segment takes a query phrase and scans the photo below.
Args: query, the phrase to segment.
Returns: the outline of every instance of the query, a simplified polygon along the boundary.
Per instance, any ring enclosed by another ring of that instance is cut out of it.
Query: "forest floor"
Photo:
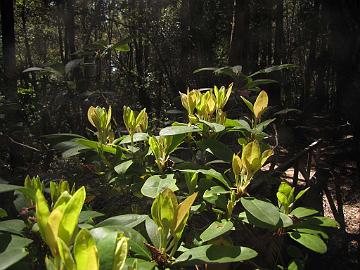
[[[322,182],[318,202],[323,211],[324,215],[336,219],[342,227],[338,230],[329,234],[328,251],[325,255],[311,257],[306,269],[342,269],[360,269],[360,179],[359,172],[356,168],[357,149],[350,125],[346,122],[335,118],[331,115],[317,114],[313,114],[302,119],[301,126],[294,127],[294,131],[305,136],[296,139],[302,141],[301,145],[296,151],[289,149],[289,153],[296,153],[305,146],[303,144],[304,139],[308,144],[321,138],[321,142],[315,153],[317,161],[312,171],[316,171],[315,178],[317,182]],[[302,177],[299,172],[299,181]]]

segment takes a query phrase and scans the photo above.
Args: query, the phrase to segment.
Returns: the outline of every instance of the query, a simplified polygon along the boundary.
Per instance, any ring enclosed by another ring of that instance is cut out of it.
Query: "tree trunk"
[[[65,57],[66,61],[72,60],[73,56],[72,54],[76,51],[75,46],[75,20],[74,15],[75,17],[74,8],[74,0],[66,0],[65,3],[64,15],[65,35]]]
[[[15,45],[14,19],[14,0],[0,0],[1,18],[2,40],[3,63],[4,73],[5,92],[4,93],[7,98],[11,100],[15,100],[16,98],[17,79]]]
[[[283,63],[284,53],[284,26],[283,22],[284,10],[284,4],[283,0],[278,0],[276,8],[276,24],[275,35],[274,62],[275,64],[279,64]]]
[[[249,28],[249,0],[233,0],[233,12],[231,33],[230,37],[229,62],[230,65],[241,65],[246,68],[247,64],[247,59],[248,45],[247,41]]]

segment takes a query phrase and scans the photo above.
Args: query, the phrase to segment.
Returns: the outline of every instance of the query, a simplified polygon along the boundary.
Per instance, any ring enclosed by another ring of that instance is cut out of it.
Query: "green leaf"
[[[177,191],[178,189],[177,185],[176,184],[176,179],[173,174],[168,174],[166,175],[155,175],[148,178],[145,182],[141,189],[141,193],[145,196],[152,198],[154,198],[164,190],[167,188],[171,189],[173,191]]]
[[[130,251],[140,256],[145,259],[150,260],[151,260],[151,254],[147,247],[143,244],[148,242],[146,240],[139,232],[131,228],[121,225],[114,225],[112,226],[107,226],[104,228],[108,228],[117,231],[123,232],[125,236],[129,238],[128,242]]]
[[[322,254],[326,253],[327,249],[327,247],[323,240],[318,236],[310,234],[295,232],[288,232],[288,235],[294,240],[309,249],[315,252]]]
[[[10,220],[1,221],[0,224],[0,231],[7,232],[15,234],[22,235],[22,232],[26,226],[23,220],[17,219],[12,219]]]
[[[11,266],[18,262],[28,255],[28,253],[25,248],[27,246],[32,242],[32,240],[14,235],[0,233],[0,270],[4,270],[7,269]]]
[[[287,270],[301,270],[305,269],[305,264],[304,260],[300,259],[294,259],[292,260],[291,260],[288,266]]]
[[[134,142],[147,141],[149,137],[148,133],[135,133],[133,137],[133,140]],[[119,144],[124,144],[131,143],[131,137],[130,135],[126,135],[120,142]]]
[[[147,215],[131,214],[123,214],[125,215],[114,216],[107,219],[97,224],[96,227],[102,227],[107,226],[120,225],[125,226],[131,228],[135,227],[145,221],[148,217]]]
[[[288,207],[290,204],[286,195],[280,192],[277,192],[276,194],[277,198],[281,205],[285,205],[283,206]]]
[[[145,225],[146,231],[152,243],[156,248],[160,248],[161,242],[161,235],[156,224],[151,218],[147,218],[145,221]]]
[[[45,229],[47,225],[48,219],[48,218],[50,214],[49,208],[46,200],[41,190],[37,190],[36,193],[36,216],[37,222],[42,239],[45,241],[46,237],[45,236]]]
[[[254,105],[253,110],[254,114],[257,119],[260,119],[261,116],[263,112],[264,112],[268,105],[268,96],[266,92],[265,91],[261,91],[257,97],[255,102]]]
[[[300,191],[296,196],[294,202],[295,202],[301,198],[309,189],[311,187],[309,187],[305,189]]]
[[[208,71],[213,71],[213,72],[219,68],[216,67],[207,67],[203,68],[200,68],[193,71],[194,74],[199,72]]]
[[[120,270],[124,267],[128,252],[128,245],[127,238],[124,236],[123,236],[118,240],[115,251],[113,266],[113,269],[111,270]]]
[[[311,234],[319,236],[321,236],[323,239],[328,240],[329,237],[328,236],[325,232],[318,228],[314,227],[315,228],[299,228],[293,229],[293,231],[302,233]]]
[[[218,133],[224,130],[225,130],[225,126],[222,125],[217,123],[214,123],[199,119],[201,120],[198,121],[208,126],[211,130],[212,131],[216,133]]]
[[[16,190],[24,187],[20,186],[7,184],[0,184],[0,193],[2,193]]]
[[[118,233],[116,230],[109,228],[103,227],[99,227],[101,228],[96,228],[91,230],[90,232],[92,236],[96,243],[96,245],[98,252],[100,269],[103,270],[112,270],[117,239]]]
[[[29,68],[28,68],[22,71],[23,73],[32,72],[43,71],[44,69],[45,68],[35,67],[31,67]]]
[[[311,216],[317,214],[318,212],[317,210],[308,208],[300,207],[296,208],[289,214],[294,216],[300,218]]]
[[[195,172],[201,173],[205,175],[210,176],[222,183],[225,186],[229,188],[230,188],[230,186],[228,182],[221,173],[220,173],[213,169],[180,169],[180,171],[185,172],[197,173]]]
[[[95,218],[100,217],[105,215],[101,213],[100,212],[88,210],[89,211],[81,211],[78,219],[78,223],[84,223],[89,221]]]
[[[225,190],[225,188],[221,186],[212,186],[212,187],[204,192],[203,197],[204,200],[212,204],[217,205],[217,201],[221,195],[226,194],[227,194],[231,191],[227,190]]]
[[[0,208],[0,218],[7,217],[7,213],[6,210],[5,210],[2,208]]]
[[[166,136],[183,134],[195,132],[200,132],[201,130],[201,129],[195,126],[189,126],[186,125],[182,126],[172,126],[166,127],[160,130],[159,135],[162,136]]]
[[[240,96],[242,100],[243,100],[245,104],[251,112],[254,112],[253,104],[248,100],[244,97],[242,96]]]
[[[323,227],[338,228],[339,226],[338,222],[335,220],[328,217],[327,217],[313,216],[315,217],[310,217],[303,220],[302,223],[302,224],[306,224],[318,226]]]
[[[273,66],[263,69],[262,69],[250,75],[249,77],[252,77],[258,74],[270,73],[276,71],[283,70],[281,69],[286,69],[297,68],[298,66],[294,64],[283,64],[279,65]]]
[[[66,207],[64,211],[62,219],[59,225],[58,236],[64,241],[66,245],[69,245],[73,235],[75,229],[78,223],[78,219],[86,197],[86,192],[84,187],[80,187],[82,188],[78,189],[68,202],[67,201]]]
[[[175,265],[179,264],[184,265],[190,265],[208,263],[227,263],[243,261],[251,259],[257,256],[257,252],[251,249],[246,247],[234,246],[227,246],[207,245],[197,247],[190,249],[186,251],[177,258],[174,264]]]
[[[148,260],[144,260],[137,258],[127,258],[125,262],[125,265],[123,269],[120,270],[149,270],[156,269],[156,270],[159,269],[154,267],[156,267],[156,263]],[[136,269],[132,268],[135,262],[136,260],[136,264],[137,268]]]
[[[185,226],[188,218],[189,216],[190,209],[194,202],[196,198],[198,193],[196,192],[191,195],[178,205],[177,209],[176,218],[176,225],[175,223],[174,234],[175,232],[177,238],[180,239]]]
[[[184,139],[186,136],[186,134],[180,134],[172,136],[172,140],[171,144],[168,149],[167,151],[169,155],[170,154],[176,150],[179,146],[180,145],[182,144]]]
[[[130,51],[130,48],[128,44],[114,44],[114,46],[112,48],[117,52],[126,52]]]
[[[133,160],[127,160],[129,161],[125,161],[121,163],[114,167],[114,170],[120,175],[124,175],[126,173],[133,163]]]
[[[256,226],[262,227],[263,223],[275,229],[279,223],[280,219],[280,214],[278,208],[271,203],[260,200],[250,197],[241,197],[241,202],[246,211],[247,217],[250,223],[254,224]]]
[[[233,151],[225,144],[217,140],[213,139],[207,139],[199,142],[199,146],[203,149],[206,149],[211,153],[218,158],[227,162],[231,162],[233,154]]]
[[[88,230],[82,229],[77,235],[75,239],[74,248],[74,255],[77,267],[77,270],[99,270],[99,260],[96,246],[95,241],[92,237]]]
[[[57,241],[59,253],[62,261],[65,265],[66,270],[77,270],[77,269],[76,265],[72,256],[69,248],[60,237]]]
[[[226,233],[232,229],[233,228],[233,224],[230,220],[226,220],[224,219],[219,222],[220,221],[214,221],[206,230],[201,233],[200,238],[203,242],[209,241],[218,237]]]
[[[292,220],[289,216],[285,214],[280,212],[280,218],[282,223],[282,227],[285,228],[293,225],[293,221]]]
[[[256,126],[256,129],[261,132],[270,124],[276,120],[275,118],[271,118],[273,119],[268,119],[260,123]]]
[[[96,151],[98,151],[99,147],[102,151],[112,154],[116,154],[116,147],[109,145],[102,144],[97,141],[87,140],[89,139],[85,139],[79,138],[81,139],[75,139],[74,141],[82,146],[87,147]]]

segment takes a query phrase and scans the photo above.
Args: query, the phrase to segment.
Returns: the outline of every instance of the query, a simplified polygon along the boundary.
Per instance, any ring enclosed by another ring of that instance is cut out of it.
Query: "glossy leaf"
[[[242,199],[241,197],[241,202],[246,211],[247,215],[247,217],[250,223],[253,223],[251,218],[253,217],[259,221],[271,227],[275,228],[278,224],[280,220],[280,216],[278,208],[276,207],[272,204],[264,201],[249,197],[243,197]],[[254,225],[262,225],[259,223],[255,224]]]
[[[140,233],[133,229],[125,226],[119,225],[114,225],[112,226],[107,226],[104,228],[108,228],[113,230],[122,232],[128,238],[129,250],[134,253],[143,258],[148,260],[151,259],[151,255],[149,249],[143,244],[148,242],[147,241]]]
[[[253,104],[248,100],[244,97],[242,96],[240,96],[242,100],[243,100],[245,104],[251,112],[254,112]]]
[[[121,237],[121,238],[117,240],[117,242],[115,250],[113,266],[112,270],[120,270],[124,267],[128,252],[128,245],[127,238],[124,236]]]
[[[178,205],[177,209],[176,218],[176,222],[174,230],[174,232],[178,238],[179,240],[186,224],[189,215],[190,209],[194,202],[196,198],[198,193],[196,192],[191,195],[184,200],[183,202]]]
[[[78,219],[84,203],[86,196],[85,187],[80,187],[82,188],[78,189],[68,202],[64,211],[63,217],[59,226],[59,237],[68,245],[69,245],[73,235],[75,229],[78,223]]]
[[[5,210],[2,208],[0,208],[0,218],[7,217],[7,213],[6,210]]]
[[[156,224],[151,218],[147,218],[145,221],[145,226],[147,234],[150,239],[152,243],[156,248],[160,248],[161,235]]]
[[[81,223],[87,222],[98,217],[101,217],[105,215],[99,212],[90,210],[86,210],[88,211],[81,211],[79,216],[78,221],[79,225]]]
[[[61,259],[65,266],[65,269],[68,270],[77,270],[77,269],[76,265],[69,248],[59,237],[57,244],[58,244],[58,248]]]
[[[113,264],[116,245],[118,233],[119,232],[111,228],[104,227],[100,227],[98,228],[92,229],[90,232],[94,240],[95,240],[99,258],[99,265],[101,270],[112,270],[113,268]]]
[[[137,258],[127,258],[125,262],[124,268],[121,270],[154,270],[152,269],[158,270],[158,269],[155,262],[149,260],[145,260]],[[135,264],[136,268],[132,268]]]
[[[172,126],[166,127],[160,130],[159,135],[162,136],[166,136],[183,134],[195,132],[200,132],[201,130],[201,129],[195,126],[189,126],[186,125],[182,126]]]
[[[23,230],[25,229],[26,225],[23,220],[17,219],[12,219],[8,220],[0,221],[0,231],[6,232],[19,235],[22,235]]]
[[[230,231],[233,227],[233,223],[229,220],[226,220],[224,219],[219,222],[220,221],[214,221],[206,230],[201,233],[200,238],[203,242],[209,241],[218,237]]]
[[[134,133],[133,140],[134,142],[147,141],[149,137],[150,136],[146,133]],[[130,143],[131,141],[131,136],[127,135],[128,136],[124,136],[122,140],[121,140],[119,144],[123,144]]]
[[[177,185],[176,184],[176,179],[173,174],[168,174],[166,175],[154,175],[148,178],[145,182],[141,189],[141,193],[145,196],[152,198],[154,198],[164,190],[168,188],[172,190],[173,191],[177,191],[178,189]]]
[[[257,119],[260,119],[261,116],[263,112],[264,112],[268,105],[268,96],[266,92],[265,91],[261,91],[258,96],[254,104],[253,110],[254,114]]]
[[[257,256],[257,252],[251,249],[246,247],[234,246],[227,246],[207,245],[197,247],[187,250],[176,259],[175,265],[179,264],[184,265],[190,265],[208,263],[227,263],[243,261],[251,259]]]
[[[294,240],[309,249],[315,252],[322,254],[326,253],[327,249],[327,247],[323,240],[318,236],[310,234],[295,232],[289,232],[288,235]]]
[[[210,130],[216,133],[218,133],[225,130],[225,126],[221,125],[221,124],[209,122],[204,120],[200,120],[198,121],[204,124],[210,128]]]
[[[118,174],[123,175],[126,173],[133,163],[133,160],[129,160],[125,161],[121,163],[114,167],[114,169]]]
[[[204,192],[203,197],[204,200],[212,204],[216,205],[216,203],[220,196],[224,194],[228,194],[229,192],[229,190],[226,190],[224,187],[220,186],[212,186],[212,187]]]
[[[147,215],[131,214],[123,214],[125,215],[114,216],[107,219],[97,224],[96,227],[100,227],[118,225],[126,226],[127,227],[132,228],[140,224],[145,221],[148,217]]]
[[[0,193],[8,192],[18,190],[16,189],[24,188],[21,186],[7,184],[0,184]]]
[[[90,233],[86,230],[82,229],[77,235],[75,239],[74,248],[74,255],[77,267],[77,270],[98,270],[99,268],[99,260],[97,250],[94,239],[92,237]]]
[[[310,187],[309,187],[305,189],[300,191],[296,196],[294,201],[296,202],[298,200],[308,191]]]
[[[50,214],[49,208],[46,200],[43,194],[40,190],[37,190],[36,193],[36,213],[37,225],[38,223],[40,233],[44,241],[46,240],[45,234],[45,230],[46,226],[47,226],[48,218]]]
[[[301,218],[310,216],[314,215],[318,213],[318,211],[314,209],[306,208],[302,207],[298,207],[291,211],[290,215],[292,215],[298,218]]]
[[[15,235],[6,234],[4,233],[0,233],[0,270],[4,270],[9,268],[11,266],[18,262],[28,255],[28,253],[25,248],[26,247],[31,243],[32,243],[32,240]]]
[[[226,180],[222,174],[213,169],[180,169],[180,171],[187,172],[197,173],[195,172],[201,173],[205,175],[210,176],[217,180],[225,186],[229,188],[230,188],[228,181]]]

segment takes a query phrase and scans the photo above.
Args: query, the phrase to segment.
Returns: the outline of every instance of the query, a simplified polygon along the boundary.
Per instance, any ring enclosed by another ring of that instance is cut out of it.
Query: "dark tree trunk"
[[[320,17],[319,11],[320,3],[318,0],[314,0],[314,5],[311,9],[312,12],[311,25],[309,32],[310,39],[309,44],[309,53],[307,57],[304,76],[304,87],[301,99],[302,100],[302,104],[303,109],[306,108],[309,103],[311,96],[311,89],[313,86],[313,79],[315,67],[316,54],[317,50],[317,42],[319,31],[319,15]],[[326,100],[317,100],[317,104],[322,106],[324,101],[326,104]],[[318,110],[322,108],[317,107]]]
[[[276,12],[276,24],[275,35],[274,62],[275,64],[279,64],[283,63],[284,57],[285,56],[284,51],[284,26],[283,22],[284,14],[284,4],[283,0],[279,0],[277,1]]]
[[[75,46],[75,21],[74,4],[73,0],[65,0],[65,4],[64,15],[63,20],[64,18],[65,32],[65,57],[66,61],[72,60],[73,56],[72,54],[76,51]]]
[[[17,77],[16,65],[15,44],[14,19],[14,0],[0,0],[1,18],[2,40],[3,61],[5,90],[4,94],[11,100],[16,99]]]
[[[249,28],[249,0],[234,0],[233,5],[233,13],[231,33],[230,39],[229,60],[229,65],[241,65],[246,68],[247,62],[248,43],[247,43]]]

